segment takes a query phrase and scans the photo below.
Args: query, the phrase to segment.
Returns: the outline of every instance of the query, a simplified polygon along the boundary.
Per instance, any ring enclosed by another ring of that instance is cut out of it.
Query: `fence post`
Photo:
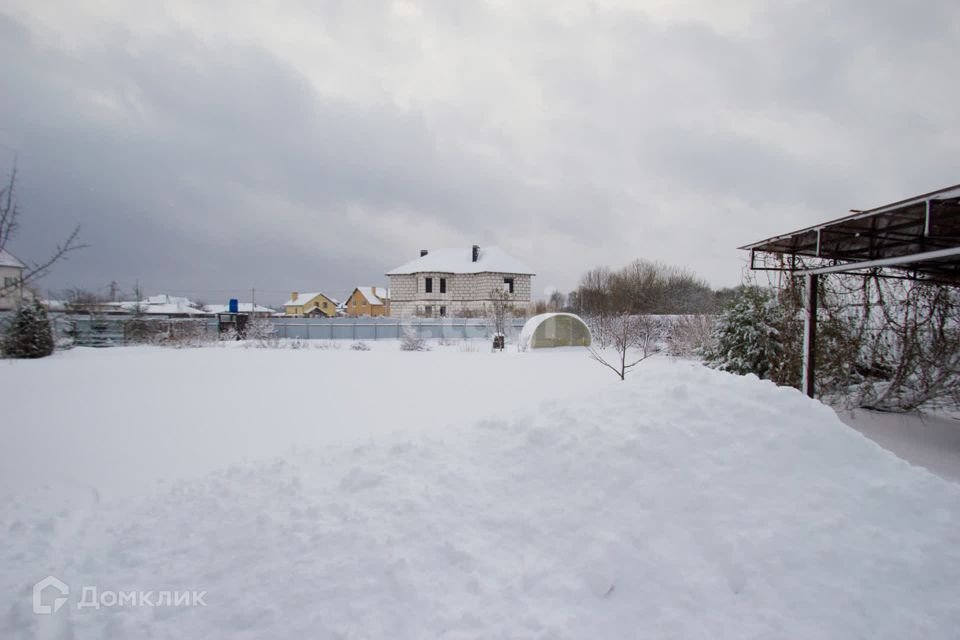
[[[806,297],[803,350],[803,367],[802,390],[804,394],[811,398],[815,397],[816,356],[818,301],[817,297],[818,289],[818,276],[814,274],[806,275]]]
[[[309,340],[310,338],[310,326],[309,318],[307,318],[306,321],[306,339]]]

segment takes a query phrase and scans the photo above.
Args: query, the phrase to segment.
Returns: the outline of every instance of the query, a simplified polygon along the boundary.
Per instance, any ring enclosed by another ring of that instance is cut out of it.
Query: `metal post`
[[[803,373],[802,392],[813,399],[815,388],[815,361],[816,339],[818,275],[809,273],[806,277],[806,301],[804,335]]]

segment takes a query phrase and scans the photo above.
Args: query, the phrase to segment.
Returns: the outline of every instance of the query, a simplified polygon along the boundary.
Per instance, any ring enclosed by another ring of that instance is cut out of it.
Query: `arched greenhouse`
[[[589,328],[578,315],[567,313],[547,313],[531,317],[525,324],[520,334],[519,345],[521,350],[567,346],[590,346],[592,339]]]

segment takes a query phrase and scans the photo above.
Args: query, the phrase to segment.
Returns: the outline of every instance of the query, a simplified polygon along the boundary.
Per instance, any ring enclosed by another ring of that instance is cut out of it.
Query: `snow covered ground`
[[[372,350],[149,349],[77,350],[37,362],[0,362],[3,413],[0,432],[0,638],[634,638],[955,638],[960,624],[960,487],[907,464],[841,423],[833,411],[789,389],[664,358],[648,360],[624,384],[576,350],[494,354],[450,348],[405,354],[386,341]],[[205,591],[204,606],[79,606],[85,585],[106,592]],[[71,586],[66,605],[48,616],[32,612],[31,586],[49,574]]]
[[[895,414],[858,409],[850,411],[841,411],[837,414],[844,423],[859,431],[885,448],[912,464],[923,467],[948,480],[960,483],[960,420],[953,416],[933,414]]]

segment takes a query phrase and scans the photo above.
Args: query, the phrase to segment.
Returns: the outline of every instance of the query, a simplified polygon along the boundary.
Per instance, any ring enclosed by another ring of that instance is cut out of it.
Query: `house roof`
[[[428,254],[411,261],[386,273],[386,275],[400,275],[427,272],[456,273],[466,274],[491,272],[536,275],[530,268],[497,246],[480,248],[477,262],[472,261],[472,247],[430,250]]]
[[[367,300],[369,304],[377,306],[385,304],[382,299],[389,298],[389,293],[388,289],[381,287],[357,287],[356,290]]]
[[[338,300],[321,292],[309,292],[307,293],[299,293],[296,300],[291,299],[285,302],[283,306],[301,306],[308,303],[309,301],[318,296],[323,296],[335,305],[339,304]]]
[[[206,305],[203,307],[204,311],[214,314],[225,313],[229,312],[229,305],[221,305]],[[238,302],[238,313],[250,313],[252,308],[251,303]],[[274,313],[274,309],[260,305],[256,305],[255,310],[256,313]]]
[[[26,265],[10,253],[4,249],[0,249],[0,267],[26,268]]]
[[[102,306],[124,311],[134,311],[139,305],[141,312],[147,314],[159,314],[163,315],[176,314],[203,315],[205,311],[201,309],[192,301],[184,297],[170,296],[166,294],[151,295],[139,302],[133,301],[105,302]]]

